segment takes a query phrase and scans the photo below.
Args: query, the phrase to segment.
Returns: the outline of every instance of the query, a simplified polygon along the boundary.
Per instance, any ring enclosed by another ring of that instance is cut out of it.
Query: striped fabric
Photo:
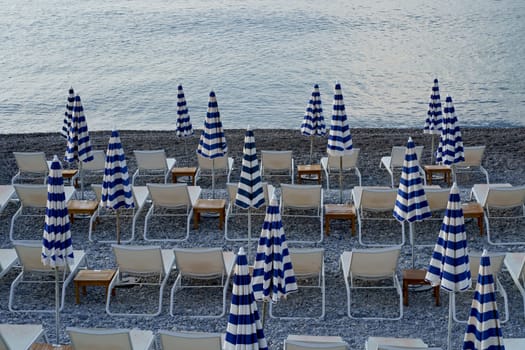
[[[75,98],[74,91],[72,87],[70,87],[69,91],[69,95],[67,101],[66,107],[61,134],[67,140],[71,123],[73,111],[73,107]]]
[[[45,223],[43,235],[43,240],[41,260],[43,265],[53,267],[65,266],[67,264],[72,264],[74,260],[69,217],[65,197],[61,164],[56,154],[51,164],[48,180],[48,197],[46,206]]]
[[[346,113],[340,84],[336,82],[333,105],[333,111],[329,133],[327,149],[327,153],[332,156],[343,156],[352,150],[352,139]]]
[[[194,133],[190,119],[190,117],[187,106],[183,89],[182,85],[178,84],[177,105],[177,110],[176,133],[177,137],[186,137],[192,135]]]
[[[264,203],[264,195],[259,165],[256,153],[255,139],[254,134],[249,125],[245,135],[243,153],[242,166],[238,188],[237,194],[235,200],[235,205],[245,209],[252,208],[260,208]]]
[[[134,204],[131,185],[130,184],[129,175],[124,152],[120,139],[119,134],[117,130],[113,130],[111,135],[106,153],[106,158],[102,188],[102,205],[107,208],[112,209],[117,209],[121,207],[129,208],[133,208]]]
[[[459,162],[464,161],[464,152],[462,138],[460,129],[457,123],[458,119],[455,113],[454,105],[450,96],[447,96],[446,101],[446,105],[444,110],[445,116],[443,123],[443,127],[438,148],[437,151],[436,162],[446,165],[451,165]]]
[[[197,153],[206,158],[212,159],[226,155],[228,149],[224,133],[216,98],[214,91],[210,91],[209,97],[208,108],[204,124],[204,128],[201,134],[197,151]]]
[[[393,216],[400,222],[406,221],[410,222],[419,221],[431,216],[431,213],[428,205],[419,170],[419,164],[415,150],[415,144],[410,136],[407,143],[404,162],[400,179]]]
[[[318,84],[315,84],[308,104],[306,110],[301,127],[301,131],[302,135],[307,136],[324,136],[326,133],[326,127],[323,115],[322,104],[319,88]]]
[[[502,331],[500,325],[494,286],[494,278],[491,272],[490,263],[490,258],[485,250],[481,258],[479,270],[478,279],[469,317],[467,329],[464,338],[463,349],[482,350],[504,350]]]
[[[93,160],[92,148],[89,136],[88,128],[85,115],[84,114],[82,103],[79,95],[77,93],[74,104],[71,125],[68,135],[67,146],[65,154],[65,160],[69,162],[77,161],[88,162]]]
[[[232,299],[228,321],[224,346],[224,350],[246,350],[255,349],[264,350],[268,349],[267,343],[259,315],[252,288],[251,279],[248,268],[247,258],[243,248],[241,247],[237,256],[236,264],[234,270],[234,274],[232,292]]]
[[[427,116],[423,130],[424,134],[433,134],[440,135],[442,128],[442,108],[439,89],[438,79],[434,79],[434,84],[432,88],[432,92],[430,96],[430,99],[428,107]]]
[[[288,294],[298,290],[295,276],[290,257],[284,232],[277,199],[273,197],[267,209],[260,236],[253,273],[253,287],[255,299],[261,301],[268,301],[277,302]]]

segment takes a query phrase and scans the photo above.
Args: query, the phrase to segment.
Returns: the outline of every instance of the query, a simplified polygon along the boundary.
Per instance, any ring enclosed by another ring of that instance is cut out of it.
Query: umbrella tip
[[[209,96],[210,97],[215,97],[215,92],[212,90],[211,89]]]
[[[243,247],[240,247],[239,250],[238,255],[245,255],[245,252]]]
[[[314,84],[314,88],[317,89],[319,88],[319,85],[318,84]]]
[[[435,84],[439,83],[438,82],[438,78],[435,78],[434,81]]]
[[[486,248],[484,250],[483,248],[482,256],[487,256],[488,254],[488,252]]]

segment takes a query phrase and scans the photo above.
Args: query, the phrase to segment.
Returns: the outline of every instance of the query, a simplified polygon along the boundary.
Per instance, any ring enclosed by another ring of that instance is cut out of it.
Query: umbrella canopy
[[[286,298],[287,294],[297,291],[297,287],[295,275],[291,261],[285,236],[277,199],[273,196],[267,209],[261,232],[253,273],[253,287],[255,299],[257,300],[277,302],[282,298]]]
[[[103,206],[107,208],[116,210],[117,216],[117,240],[120,244],[120,230],[118,213],[118,209],[122,207],[127,208],[134,208],[134,203],[132,189],[130,184],[129,175],[124,152],[120,139],[119,134],[117,130],[113,130],[109,141],[106,153],[106,158],[102,188],[102,197],[101,201]]]
[[[452,165],[459,162],[464,161],[464,152],[462,138],[460,128],[457,124],[458,120],[451,96],[447,96],[445,110],[444,108],[445,116],[443,122],[443,126],[439,144],[437,151],[436,162],[446,165]]]
[[[177,110],[176,133],[177,137],[185,137],[190,136],[194,133],[190,119],[190,115],[189,115],[184,93],[182,85],[178,84],[177,105]]]
[[[428,281],[434,286],[438,285],[449,293],[450,300],[449,305],[448,336],[448,349],[451,350],[451,339],[452,305],[453,293],[467,290],[471,285],[471,279],[467,249],[466,233],[464,225],[464,219],[458,186],[455,182],[451,189],[447,206],[437,241],[434,248],[429,266],[425,278]]]
[[[500,325],[495,293],[494,278],[491,271],[490,262],[490,258],[485,250],[480,260],[479,273],[466,332],[464,338],[463,349],[482,350],[504,350],[502,331]]]
[[[415,149],[415,144],[410,136],[407,143],[404,161],[393,214],[393,216],[400,222],[409,221],[409,230],[412,249],[412,267],[414,267],[414,243],[412,222],[421,221],[431,216],[430,209],[426,197],[419,169],[419,165]]]
[[[435,141],[434,139],[434,135],[440,135],[442,130],[442,107],[440,97],[439,86],[438,79],[436,78],[433,85],[427,112],[427,117],[425,121],[424,130],[423,129],[424,134],[431,134],[432,138],[431,147],[431,161],[433,164],[434,156],[434,145]]]
[[[310,163],[312,162],[313,146],[313,140],[314,136],[324,136],[326,133],[326,127],[323,115],[322,105],[319,88],[318,84],[315,84],[312,92],[311,97],[306,108],[306,112],[303,118],[303,121],[301,125],[301,131],[302,135],[310,137]]]
[[[224,350],[244,350],[255,349],[264,350],[268,348],[261,322],[254,297],[248,266],[247,258],[243,248],[241,247],[237,256],[235,265],[232,292],[232,298],[225,339]]]
[[[67,139],[68,137],[70,127],[72,118],[74,101],[75,101],[74,89],[70,86],[69,93],[67,100],[66,109],[63,122],[61,133],[62,136]]]

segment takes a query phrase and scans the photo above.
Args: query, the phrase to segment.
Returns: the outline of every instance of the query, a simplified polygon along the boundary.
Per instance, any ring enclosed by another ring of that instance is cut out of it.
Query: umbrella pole
[[[312,134],[310,137],[310,157],[309,164],[312,164],[313,158],[313,145],[314,137]]]
[[[413,227],[413,223],[411,222],[409,222],[409,231],[410,241],[412,252],[412,269],[416,268],[415,267],[415,263],[414,246],[414,240]]]
[[[431,164],[434,164],[434,160],[435,156],[434,155],[435,139],[435,134],[432,134],[431,137]]]
[[[58,268],[56,267],[54,268],[55,272],[55,312],[56,332],[56,345],[60,345],[59,336],[60,313],[60,293],[59,284],[58,277],[59,279]]]
[[[214,167],[214,157],[212,160],[212,197],[214,200],[215,196],[215,184]]]
[[[84,183],[83,174],[82,163],[84,163],[80,160],[78,160],[79,164],[78,168],[79,168],[80,181],[81,193],[81,200],[84,200]]]
[[[251,248],[251,211],[249,206],[248,211],[248,241],[247,254],[247,258],[249,259]]]
[[[448,350],[452,350],[451,341],[452,322],[453,312],[452,306],[453,300],[453,292],[449,292],[449,311],[448,324],[447,343],[447,348]]]
[[[340,160],[339,179],[339,203],[342,204],[343,202],[343,173],[342,168],[343,170],[343,158],[344,157],[340,156]]]
[[[119,211],[120,210],[116,209],[116,230],[117,244],[120,244],[120,224]]]

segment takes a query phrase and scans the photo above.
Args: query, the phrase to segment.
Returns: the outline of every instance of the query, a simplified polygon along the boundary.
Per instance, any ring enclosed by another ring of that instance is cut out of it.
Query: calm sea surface
[[[143,0],[90,0],[78,1],[54,0],[0,0],[0,133],[43,131],[54,132],[61,128],[68,88],[72,85],[82,99],[90,130],[119,129],[175,129],[177,87],[183,84],[194,128],[202,128],[210,89],[216,92],[224,128],[299,128],[314,83],[320,84],[325,120],[330,121],[334,82],[341,82],[351,127],[423,127],[433,79],[439,77],[442,99],[452,95],[461,126],[525,126],[525,0],[444,0],[440,1],[342,0],[320,1],[292,0]]]

